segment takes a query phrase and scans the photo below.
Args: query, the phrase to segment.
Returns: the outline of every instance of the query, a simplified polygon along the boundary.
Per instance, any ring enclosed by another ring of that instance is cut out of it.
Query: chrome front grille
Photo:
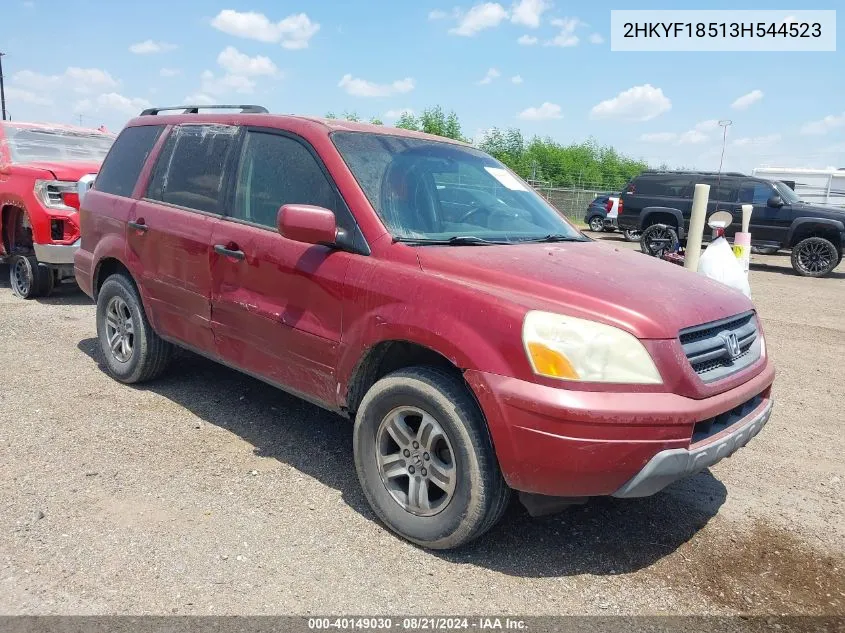
[[[751,311],[739,315],[689,328],[680,331],[679,339],[687,358],[693,369],[704,382],[713,382],[729,376],[751,365],[759,359],[761,354],[761,343],[755,313]]]

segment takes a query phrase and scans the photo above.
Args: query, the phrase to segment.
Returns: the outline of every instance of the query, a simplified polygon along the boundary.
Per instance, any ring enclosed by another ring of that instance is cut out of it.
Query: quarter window
[[[663,197],[673,197],[677,198],[686,197],[690,197],[691,182],[688,176],[670,176],[643,176],[635,181],[635,194],[639,195]]]
[[[147,198],[211,213],[221,214],[223,210],[223,199],[225,194],[226,170],[230,154],[235,145],[239,128],[235,126],[221,125],[181,125],[172,131],[158,159],[148,189]]]
[[[94,189],[111,194],[126,197],[131,196],[141,171],[156,141],[164,126],[160,125],[130,127],[123,130],[113,144],[96,178]]]

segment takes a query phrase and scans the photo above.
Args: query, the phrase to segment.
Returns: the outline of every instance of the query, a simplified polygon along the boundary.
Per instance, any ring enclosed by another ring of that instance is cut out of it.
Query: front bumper
[[[740,448],[746,445],[762,428],[770,418],[774,400],[768,399],[749,416],[746,421],[735,424],[730,432],[714,440],[691,449],[671,449],[662,451],[654,456],[639,473],[612,495],[615,497],[626,498],[650,496],[678,480],[699,472],[713,465],[722,459],[730,456]]]
[[[623,491],[644,470],[655,456],[668,451],[694,452],[696,459],[705,460],[699,446],[709,446],[750,423],[758,408],[736,422],[723,433],[691,446],[695,425],[725,413],[759,396],[762,406],[771,406],[770,389],[774,379],[774,366],[767,360],[757,375],[729,390],[707,398],[695,399],[672,393],[648,391],[586,391],[548,386],[468,369],[464,374],[485,415],[502,472],[509,486],[520,491],[544,495],[572,497],[612,495]],[[729,446],[716,452],[720,460]]]
[[[82,239],[77,239],[73,244],[67,245],[41,244],[34,244],[34,249],[37,260],[41,263],[58,265],[65,264],[73,264],[75,254],[79,248]]]

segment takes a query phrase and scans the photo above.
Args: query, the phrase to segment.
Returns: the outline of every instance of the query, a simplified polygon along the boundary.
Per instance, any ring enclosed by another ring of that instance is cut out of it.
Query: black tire
[[[461,379],[441,369],[428,367],[416,367],[396,371],[376,382],[365,395],[356,415],[353,436],[354,459],[360,483],[372,508],[387,527],[409,541],[431,549],[452,549],[465,544],[487,531],[500,519],[508,504],[510,492],[500,472],[494,449],[481,411]],[[389,414],[401,407],[413,407],[433,417],[446,435],[454,455],[454,474],[456,481],[452,495],[447,504],[434,516],[419,516],[401,505],[388,490],[379,471],[376,440],[380,427]]]
[[[604,229],[604,221],[602,217],[598,215],[593,215],[595,216],[590,217],[587,223],[590,228],[591,232],[602,232]]]
[[[114,378],[127,384],[143,382],[155,378],[164,371],[173,353],[173,346],[159,337],[152,329],[147,319],[137,290],[132,280],[122,274],[114,274],[107,278],[98,292],[96,320],[98,338],[107,369]],[[125,360],[121,360],[109,345],[107,321],[107,312],[113,299],[119,304],[121,300],[128,310],[133,330],[130,356]]]
[[[643,253],[653,256],[658,256],[661,252],[672,252],[677,249],[679,242],[677,231],[673,227],[663,224],[655,224],[644,229],[640,237],[640,246]],[[653,240],[670,240],[664,244],[659,244]]]
[[[24,299],[30,299],[49,295],[53,288],[53,271],[47,266],[39,263],[35,255],[15,255],[9,259],[10,286],[14,295]]]
[[[792,248],[791,261],[793,269],[801,276],[814,277],[823,277],[833,271],[839,263],[841,258],[838,248],[827,239],[819,237],[810,237],[801,241]]]
[[[776,254],[779,250],[779,248],[775,246],[753,246],[752,244],[751,251],[752,254],[771,255]]]
[[[641,231],[629,229],[625,229],[623,232],[623,237],[625,241],[632,242],[639,242],[641,235]]]

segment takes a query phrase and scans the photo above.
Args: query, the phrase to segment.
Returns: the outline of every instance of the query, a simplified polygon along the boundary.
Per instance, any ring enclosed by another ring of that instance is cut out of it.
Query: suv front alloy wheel
[[[840,255],[836,246],[828,240],[820,237],[812,237],[802,240],[792,248],[791,262],[794,270],[801,276],[820,277],[827,275],[839,264]]]

